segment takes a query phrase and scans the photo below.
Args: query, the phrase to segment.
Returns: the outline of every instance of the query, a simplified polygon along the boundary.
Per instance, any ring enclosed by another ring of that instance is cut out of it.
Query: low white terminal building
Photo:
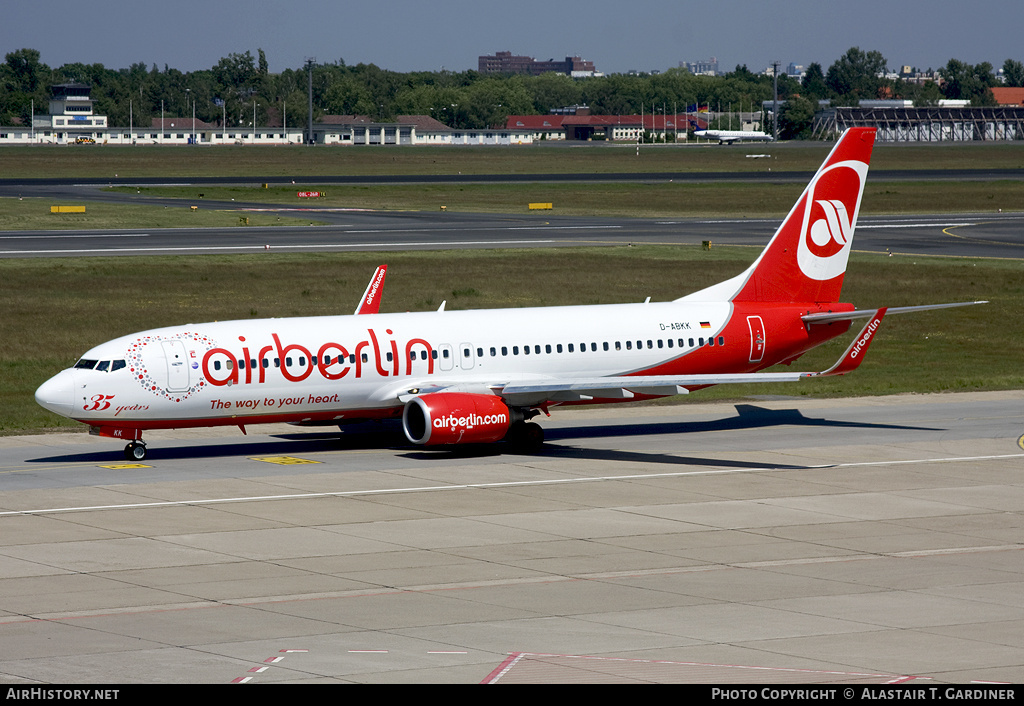
[[[151,145],[302,145],[307,139],[305,126],[252,126],[224,127],[194,118],[162,115],[145,126],[110,127],[106,116],[94,114],[89,86],[82,84],[55,85],[48,115],[34,115],[30,126],[0,127],[0,145],[37,144],[63,145],[74,144]],[[362,115],[326,115],[313,124],[312,143],[322,145],[507,145],[533,142],[530,131],[505,128],[490,130],[456,130],[427,115],[399,116],[395,121],[376,121]]]

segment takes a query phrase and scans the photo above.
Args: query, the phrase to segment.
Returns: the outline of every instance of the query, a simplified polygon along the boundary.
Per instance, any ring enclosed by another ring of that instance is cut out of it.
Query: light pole
[[[313,113],[312,90],[312,72],[315,62],[315,58],[309,58],[306,62],[308,77],[308,124],[307,141],[309,145],[315,144],[313,129]]]
[[[773,82],[774,86],[773,103],[773,139],[777,141],[778,139],[778,70],[780,62],[776,61],[773,64]]]

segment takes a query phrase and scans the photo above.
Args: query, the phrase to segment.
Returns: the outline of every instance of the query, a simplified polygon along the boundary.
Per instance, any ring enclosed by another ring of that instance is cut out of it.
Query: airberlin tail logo
[[[824,249],[835,243],[840,250],[849,241],[852,234],[852,227],[849,215],[844,203],[840,199],[816,201],[816,206],[824,213],[824,217],[814,221],[809,230],[809,236],[814,245]]]
[[[797,252],[797,259],[801,272],[810,279],[821,281],[833,279],[845,272],[862,191],[868,168],[864,162],[850,160],[841,162],[823,169],[809,186],[805,194],[804,211]]]

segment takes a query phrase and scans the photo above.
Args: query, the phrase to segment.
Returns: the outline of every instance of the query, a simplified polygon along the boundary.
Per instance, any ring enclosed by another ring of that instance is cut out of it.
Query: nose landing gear
[[[129,461],[144,461],[147,455],[147,449],[145,443],[140,440],[134,440],[125,446],[124,453],[125,459]]]

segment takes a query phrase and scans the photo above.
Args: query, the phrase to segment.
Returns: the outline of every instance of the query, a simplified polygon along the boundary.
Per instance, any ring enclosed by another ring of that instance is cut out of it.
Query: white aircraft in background
[[[132,334],[98,345],[37,389],[36,400],[46,409],[89,425],[94,434],[128,441],[124,455],[131,460],[145,459],[144,430],[216,426],[284,422],[300,425],[340,425],[353,420],[401,418],[405,435],[412,444],[438,445],[508,441],[528,447],[543,443],[543,431],[530,419],[556,405],[607,403],[675,395],[716,384],[790,381],[847,373],[859,366],[885,314],[953,306],[961,304],[859,310],[839,300],[875,137],[875,129],[853,128],[845,132],[757,260],[740,275],[670,302],[458,311],[378,313],[385,268],[376,271],[354,315],[219,322],[161,328]],[[793,362],[805,352],[846,332],[857,318],[868,320],[834,367],[818,372],[761,372],[775,364]]]
[[[720,145],[740,141],[773,141],[774,138],[766,133],[758,131],[744,131],[714,130],[708,129],[706,130],[698,130],[694,132],[695,137],[713,140],[718,140]]]

